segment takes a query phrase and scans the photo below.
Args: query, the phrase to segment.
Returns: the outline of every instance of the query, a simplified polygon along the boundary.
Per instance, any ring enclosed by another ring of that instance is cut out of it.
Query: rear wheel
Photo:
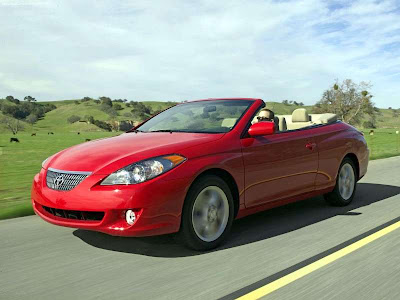
[[[337,206],[345,206],[351,203],[354,197],[356,189],[357,179],[357,174],[355,166],[353,161],[349,158],[345,158],[340,166],[337,178],[336,185],[333,191],[325,195],[325,199],[332,205]]]
[[[189,191],[185,201],[182,217],[182,224],[180,234],[180,239],[189,247],[196,250],[208,250],[216,247],[225,239],[229,232],[233,221],[233,198],[230,190],[227,184],[219,177],[211,175],[202,178],[195,182]]]

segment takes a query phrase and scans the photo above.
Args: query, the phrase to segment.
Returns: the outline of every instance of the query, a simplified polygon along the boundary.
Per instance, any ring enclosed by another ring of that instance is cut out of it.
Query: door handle
[[[310,150],[314,150],[316,146],[316,143],[310,142],[306,144],[306,148],[308,148]]]

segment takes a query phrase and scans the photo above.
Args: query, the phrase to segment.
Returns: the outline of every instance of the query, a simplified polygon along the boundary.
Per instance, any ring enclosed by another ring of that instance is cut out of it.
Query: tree
[[[281,102],[285,105],[289,105],[289,104],[288,100],[284,100]]]
[[[133,128],[133,125],[130,123],[125,121],[121,121],[119,124],[119,128],[116,130],[124,131],[128,131]]]
[[[108,97],[107,97],[101,96],[103,97],[99,97],[99,100],[103,103],[101,104],[106,105],[112,107],[113,103],[112,105],[112,100]]]
[[[38,116],[35,114],[31,114],[27,117],[26,118],[26,122],[31,123],[29,124],[33,124],[37,122],[38,120]]]
[[[81,119],[80,117],[75,115],[71,115],[71,116],[67,118],[68,123],[72,123],[70,124],[77,122],[81,120]]]
[[[305,103],[301,102],[300,101],[299,106],[304,106],[304,104]]]
[[[94,120],[94,123],[93,124],[100,128],[105,130],[108,131],[112,131],[112,129],[111,125],[103,121],[98,120]]]
[[[77,100],[76,100],[73,102],[77,105],[79,105],[81,103]]]
[[[95,120],[93,116],[89,115],[88,117],[87,115],[87,121],[92,124],[94,124]]]
[[[82,100],[80,101],[85,102],[92,100],[91,98],[86,96],[87,97],[82,98]]]
[[[114,117],[118,116],[118,114],[116,110],[112,107],[107,105],[106,103],[102,103],[100,107],[100,110],[108,114],[109,116]]]
[[[130,104],[133,109],[132,112],[135,111],[139,113],[146,114],[151,114],[150,108],[146,106],[146,105],[141,102],[137,102],[131,101]]]
[[[6,96],[6,97],[5,99],[10,102],[14,103],[18,105],[20,102],[19,100],[10,95],[11,96]]]
[[[25,96],[24,99],[25,101],[30,102],[36,102],[36,99],[34,97],[30,96]]]
[[[15,135],[20,131],[24,129],[24,126],[20,121],[7,116],[3,116],[0,120],[0,123],[6,125],[4,126],[8,129]]]
[[[313,110],[314,113],[323,113],[328,112],[337,114],[340,119],[347,123],[355,125],[360,123],[364,115],[368,115],[372,124],[376,124],[376,113],[374,104],[371,100],[372,96],[368,91],[371,87],[371,83],[362,82],[357,84],[348,78],[341,83],[337,81],[335,83],[330,89],[324,92],[320,101],[316,105]]]
[[[140,121],[144,120],[146,117],[143,113],[135,110],[132,110],[131,112],[131,116],[133,120]]]
[[[376,126],[373,122],[369,121],[365,121],[363,124],[363,127],[369,129],[375,129],[376,127]]]
[[[118,104],[114,104],[113,107],[114,110],[122,110],[123,109],[121,105],[117,103]]]

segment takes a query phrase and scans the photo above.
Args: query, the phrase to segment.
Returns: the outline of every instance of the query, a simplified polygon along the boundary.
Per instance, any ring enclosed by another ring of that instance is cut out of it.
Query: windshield
[[[236,124],[248,108],[254,102],[251,100],[213,100],[211,101],[203,101],[180,104],[169,109],[155,116],[136,129],[145,132],[155,132],[159,131],[178,132],[213,133],[224,133],[230,131]]]

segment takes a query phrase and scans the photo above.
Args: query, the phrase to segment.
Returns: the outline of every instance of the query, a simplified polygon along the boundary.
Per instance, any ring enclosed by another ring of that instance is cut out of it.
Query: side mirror
[[[249,135],[253,137],[259,136],[270,135],[274,133],[275,131],[275,123],[273,122],[261,121],[263,122],[254,123],[256,124],[251,125],[248,131]]]

